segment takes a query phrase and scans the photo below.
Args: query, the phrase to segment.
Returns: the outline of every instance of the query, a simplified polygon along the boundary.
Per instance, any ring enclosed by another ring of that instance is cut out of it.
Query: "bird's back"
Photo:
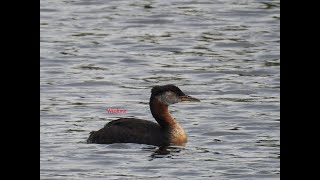
[[[159,146],[160,145],[165,145],[169,142],[167,133],[156,123],[150,121],[138,119],[130,118],[120,118],[122,119],[115,120],[108,123],[101,129],[97,131],[93,131],[91,132],[87,142],[90,143],[106,144],[117,143],[131,143],[146,144]]]

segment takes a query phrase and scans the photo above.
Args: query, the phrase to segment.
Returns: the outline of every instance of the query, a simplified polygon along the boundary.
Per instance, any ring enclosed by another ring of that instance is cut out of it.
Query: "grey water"
[[[40,6],[40,179],[193,179],[280,179],[280,0],[275,0],[137,0],[128,1],[118,0],[41,0]],[[163,153],[155,146],[139,144],[114,144],[106,145],[85,143],[91,131],[100,129],[107,123],[120,117],[132,117],[154,121],[149,109],[148,102],[152,85],[175,84],[184,92],[201,100],[201,103],[187,103],[175,104],[170,107],[171,113],[185,130],[188,136],[188,142],[185,147],[170,147]],[[126,109],[126,113],[107,113],[108,108]]]

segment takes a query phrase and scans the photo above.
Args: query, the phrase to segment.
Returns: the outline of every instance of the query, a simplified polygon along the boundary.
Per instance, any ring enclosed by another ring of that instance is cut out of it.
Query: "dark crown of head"
[[[162,93],[170,91],[175,93],[178,96],[185,96],[185,95],[179,88],[174,85],[168,84],[170,85],[158,86],[154,86],[151,91],[152,95],[150,96],[156,96],[162,94]]]

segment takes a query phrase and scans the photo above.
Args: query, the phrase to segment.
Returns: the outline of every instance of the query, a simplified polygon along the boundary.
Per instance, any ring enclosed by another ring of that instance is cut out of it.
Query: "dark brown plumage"
[[[151,98],[152,98],[165,92],[169,92],[170,91],[174,92],[177,96],[185,96],[185,94],[177,87],[173,85],[169,84],[170,85],[158,86],[154,86],[151,91]]]
[[[131,143],[146,144],[150,144],[158,146],[164,145],[169,143],[168,137],[166,135],[158,124],[150,121],[140,119],[128,118],[123,118],[116,120],[112,121],[105,125],[105,127],[97,131],[94,131],[89,134],[91,134],[88,140],[89,143],[107,144],[116,143]]]

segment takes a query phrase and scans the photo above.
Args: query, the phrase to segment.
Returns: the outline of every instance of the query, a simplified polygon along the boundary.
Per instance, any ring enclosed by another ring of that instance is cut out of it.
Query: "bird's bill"
[[[200,102],[200,100],[196,98],[189,96],[180,96],[181,101],[184,102]]]

